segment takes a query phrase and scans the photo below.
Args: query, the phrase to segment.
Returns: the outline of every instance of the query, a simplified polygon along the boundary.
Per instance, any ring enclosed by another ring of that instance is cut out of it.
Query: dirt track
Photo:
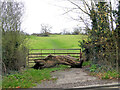
[[[32,88],[75,88],[79,87],[80,88],[85,86],[98,85],[102,85],[106,84],[117,83],[117,81],[109,80],[101,80],[96,77],[90,76],[85,72],[84,71],[83,69],[77,68],[69,68],[71,69],[67,69],[65,70],[52,72],[51,74],[53,78],[59,78],[55,81],[56,80],[52,81],[53,80],[49,81],[45,81],[40,84],[36,84],[38,85],[35,87]]]

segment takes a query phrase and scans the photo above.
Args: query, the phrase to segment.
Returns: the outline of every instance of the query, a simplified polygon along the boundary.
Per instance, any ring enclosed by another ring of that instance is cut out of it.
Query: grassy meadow
[[[87,37],[86,35],[51,35],[48,37],[42,37],[34,36],[30,36],[29,40],[28,44],[29,42],[29,49],[67,49],[72,48],[70,49],[77,48],[81,48],[77,45],[79,44],[78,41],[88,38]]]

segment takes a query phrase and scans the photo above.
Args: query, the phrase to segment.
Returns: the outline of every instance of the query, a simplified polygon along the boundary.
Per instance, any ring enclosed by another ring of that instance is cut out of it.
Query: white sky
[[[48,24],[52,26],[52,28],[51,32],[55,33],[58,32],[62,32],[64,28],[65,28],[70,31],[72,31],[72,28],[76,26],[76,25],[80,23],[78,22],[73,20],[66,14],[67,15],[62,15],[65,11],[60,7],[54,5],[57,5],[67,7],[71,6],[71,4],[70,3],[65,1],[66,0],[61,1],[63,0],[22,0],[25,4],[25,10],[22,26],[25,32],[30,33],[28,34],[36,33],[40,33],[41,28],[41,24],[43,23]]]
[[[63,31],[63,29],[69,30],[71,32],[75,26],[76,27],[78,25],[82,27],[84,27],[86,26],[82,23],[84,22],[78,22],[74,20],[73,20],[68,16],[77,17],[79,15],[77,14],[73,13],[69,13],[69,16],[68,14],[62,15],[64,12],[65,14],[65,12],[62,7],[58,7],[60,6],[67,7],[75,7],[72,4],[65,0],[20,0],[24,2],[25,6],[25,11],[23,20],[22,27],[24,31],[30,34],[35,33],[40,33],[41,28],[41,24],[43,23],[48,24],[52,26],[52,28],[51,32],[54,33],[58,33]],[[81,15],[87,20],[87,17],[81,13],[82,14],[78,14]],[[113,5],[113,1],[115,0],[111,0]]]

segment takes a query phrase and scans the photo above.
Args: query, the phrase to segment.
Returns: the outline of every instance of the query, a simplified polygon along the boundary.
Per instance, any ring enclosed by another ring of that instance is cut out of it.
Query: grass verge
[[[68,68],[69,68],[69,66],[63,65],[59,65],[59,66],[52,68],[47,68],[39,70],[31,69],[26,70],[20,73],[13,74],[11,75],[3,76],[2,88],[30,88],[37,85],[36,84],[36,83],[40,83],[45,80],[54,80],[51,76],[50,74],[52,71],[61,70]]]

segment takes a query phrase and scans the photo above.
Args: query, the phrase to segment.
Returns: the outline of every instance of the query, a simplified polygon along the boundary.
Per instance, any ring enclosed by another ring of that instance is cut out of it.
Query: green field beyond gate
[[[29,43],[29,49],[67,49],[72,48],[70,49],[81,48],[77,45],[79,44],[78,41],[81,40],[85,39],[88,37],[85,35],[51,35],[48,37],[42,37],[34,36],[30,36]]]

